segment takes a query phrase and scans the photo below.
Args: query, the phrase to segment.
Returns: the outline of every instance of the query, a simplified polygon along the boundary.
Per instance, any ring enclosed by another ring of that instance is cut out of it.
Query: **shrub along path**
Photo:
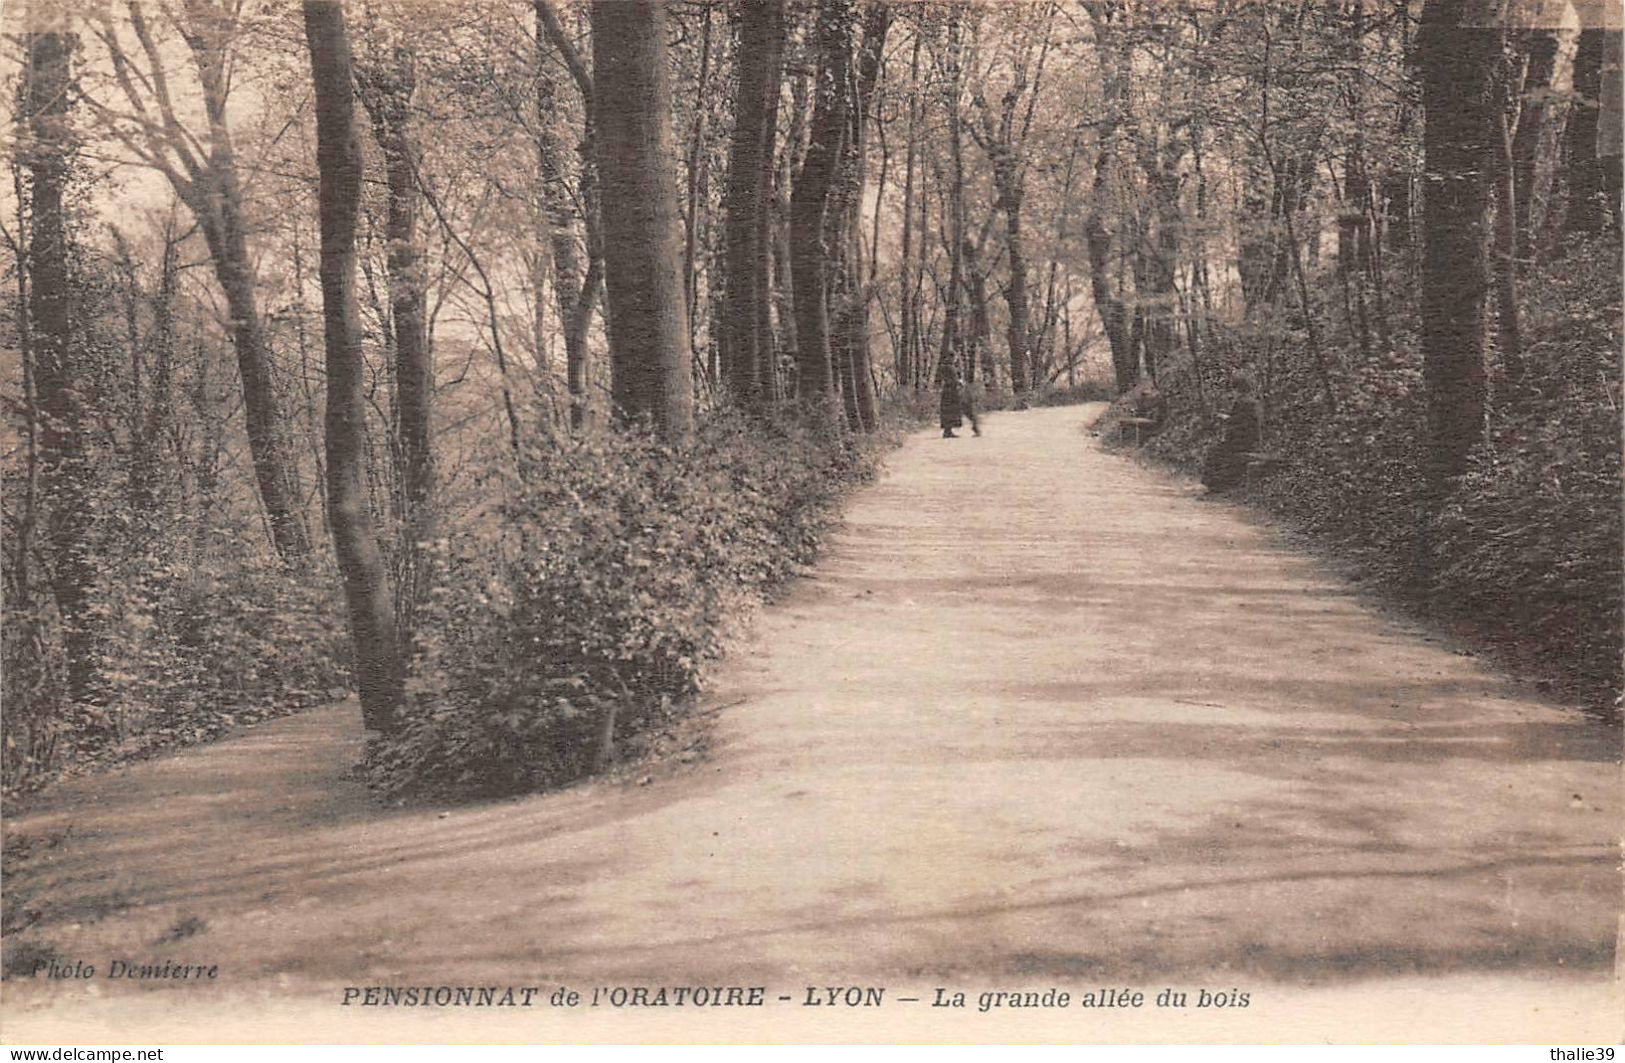
[[[8,948],[98,965],[92,981],[10,981],[5,1040],[105,1028],[127,1042],[150,1037],[435,1037],[456,1032],[656,1037],[677,1010],[509,1013],[485,1012],[339,1008],[342,985],[762,984],[768,1008],[684,1014],[722,1036],[772,1036],[807,1016],[806,986],[885,985],[888,1003],[823,1033],[1022,1037],[1034,1027],[927,1007],[936,987],[1066,988],[1077,996],[1104,985],[1245,991],[1248,1010],[1073,1012],[1042,1027],[1061,1037],[1494,1037],[1509,1028],[1570,1041],[1619,1033],[1610,983],[1621,898],[1619,733],[1522,691],[1423,633],[1391,621],[1232,505],[1195,501],[1195,487],[1096,448],[1076,407],[989,416],[983,439],[912,437],[879,483],[856,496],[817,570],[762,616],[712,685],[711,756],[548,796],[454,809],[380,809],[349,774],[361,741],[353,704],[268,723],[212,746],[57,787],[7,827],[33,847],[7,885]],[[105,981],[111,958],[219,964],[213,988]],[[231,1016],[232,1027],[166,1025]]]

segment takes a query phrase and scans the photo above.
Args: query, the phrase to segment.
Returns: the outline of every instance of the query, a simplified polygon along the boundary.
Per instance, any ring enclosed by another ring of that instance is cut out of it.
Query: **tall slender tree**
[[[1513,143],[1517,260],[1523,264],[1535,257],[1552,206],[1564,133],[1571,110],[1565,98],[1573,89],[1575,51],[1580,37],[1577,25],[1559,23],[1524,31],[1527,55]]]
[[[1421,336],[1428,404],[1430,475],[1436,493],[1446,490],[1448,479],[1465,471],[1469,454],[1484,434],[1490,231],[1492,132],[1501,129],[1497,109],[1502,103],[1499,78],[1505,39],[1504,4],[1495,0],[1427,0],[1418,39],[1423,82],[1424,138],[1427,172],[1435,176],[1424,202],[1424,241],[1421,301]]]
[[[96,665],[89,596],[94,574],[86,533],[92,479],[86,463],[84,401],[88,382],[75,334],[70,266],[70,232],[66,201],[76,146],[71,116],[74,102],[73,41],[66,27],[66,14],[34,0],[28,12],[29,30],[25,37],[26,63],[18,107],[27,135],[18,159],[25,166],[31,221],[27,245],[28,295],[25,326],[37,425],[39,488],[50,503],[43,525],[51,588],[64,630],[67,694],[74,702],[89,698]]]
[[[348,608],[363,717],[367,729],[383,733],[394,729],[403,683],[402,659],[387,573],[373,526],[367,490],[366,386],[362,336],[354,288],[356,257],[355,242],[361,190],[362,158],[354,116],[351,54],[341,0],[304,0],[303,12],[314,85],[321,244],[320,264],[327,380],[325,426],[329,523]]]
[[[1008,314],[1006,331],[1012,390],[1021,395],[1037,384],[1029,327],[1029,294],[1027,245],[1022,216],[1027,194],[1027,142],[1040,93],[1056,10],[1054,3],[1046,3],[1020,17],[1012,49],[1010,83],[995,109],[979,90],[973,97],[981,124],[970,126],[973,135],[989,159],[997,197],[995,205],[1005,216],[1008,281],[1006,291]]]
[[[1088,7],[1092,18],[1104,98],[1105,111],[1098,134],[1091,195],[1084,227],[1093,301],[1109,343],[1115,386],[1120,393],[1131,389],[1139,378],[1138,351],[1131,334],[1127,304],[1121,283],[1114,283],[1114,264],[1121,261],[1124,252],[1110,222],[1112,204],[1117,204],[1117,217],[1123,217],[1122,143],[1128,114],[1132,47],[1127,12],[1121,0],[1090,0]]]
[[[861,40],[858,44],[848,115],[849,126],[835,198],[839,208],[830,222],[836,231],[830,235],[837,267],[831,294],[834,323],[831,342],[849,425],[873,432],[879,424],[870,353],[868,308],[872,287],[862,251],[861,224],[866,188],[870,110],[880,77],[885,44],[893,16],[889,4],[870,0],[864,11]]]
[[[898,269],[899,307],[898,347],[894,354],[894,374],[899,390],[918,387],[918,334],[917,287],[914,261],[916,200],[924,200],[922,168],[920,164],[920,60],[924,33],[916,27],[911,48],[905,153],[900,260]],[[922,230],[918,235],[922,253],[925,235]]]
[[[853,12],[851,0],[820,0],[817,18],[818,61],[809,145],[793,186],[791,201],[791,256],[797,348],[797,389],[800,402],[833,411],[836,398],[829,301],[832,249],[831,202],[848,145]]]
[[[433,352],[428,338],[424,266],[416,232],[419,211],[418,154],[410,129],[411,108],[417,80],[415,54],[404,42],[389,49],[390,55],[357,66],[356,83],[385,163],[387,272],[395,387],[394,423],[400,466],[400,499],[405,532],[403,580],[397,594],[403,630],[410,632],[415,606],[427,589],[419,545],[432,533],[435,471],[432,441],[432,410],[435,382]]]
[[[537,44],[536,122],[535,147],[543,210],[552,260],[552,286],[566,353],[566,377],[572,429],[584,428],[588,410],[588,332],[602,287],[603,264],[598,236],[597,190],[592,148],[592,85],[589,73],[547,0],[534,0]],[[575,195],[571,195],[569,167],[561,140],[564,110],[562,94],[551,66],[557,61],[570,71],[582,96],[586,118],[578,153],[579,173]],[[576,232],[578,222],[584,227],[585,265],[583,270]]]
[[[692,360],[682,269],[682,236],[672,164],[671,98],[665,37],[667,21],[664,0],[595,0],[591,6],[595,143],[601,194],[613,399],[620,415],[634,420],[648,416],[663,439],[675,441],[687,438],[693,430]]]
[[[771,393],[770,380],[773,364],[771,249],[774,160],[778,106],[781,89],[785,24],[783,0],[745,0],[739,5],[735,117],[725,198],[725,249],[727,274],[725,284],[725,379],[736,400],[749,409],[760,410]]]
[[[248,240],[250,225],[245,213],[235,143],[228,117],[234,64],[241,34],[241,6],[221,5],[209,0],[187,0],[177,7],[162,5],[163,17],[185,44],[197,73],[196,95],[201,99],[207,130],[199,137],[183,123],[176,90],[171,88],[168,53],[140,0],[125,0],[128,29],[139,44],[139,52],[129,48],[109,8],[99,9],[90,25],[106,50],[127,109],[119,111],[91,96],[86,97],[105,127],[134,157],[163,174],[199,223],[229,315],[229,331],[237,356],[249,448],[272,539],[283,559],[293,561],[309,553],[310,545],[292,453],[259,303],[258,280]],[[150,87],[150,102],[136,86]]]
[[[1603,172],[1598,162],[1599,117],[1605,44],[1608,31],[1600,28],[1584,28],[1579,35],[1572,72],[1573,104],[1565,130],[1567,202],[1563,228],[1569,233],[1589,233],[1598,231],[1602,227]]]

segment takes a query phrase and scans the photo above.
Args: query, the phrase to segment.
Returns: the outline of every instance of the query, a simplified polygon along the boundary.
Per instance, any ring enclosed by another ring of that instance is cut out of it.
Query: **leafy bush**
[[[675,702],[699,689],[705,662],[719,653],[729,622],[798,565],[811,560],[840,493],[873,475],[874,444],[861,440],[827,442],[805,425],[758,426],[724,413],[703,426],[692,444],[675,450],[636,430],[539,441],[523,457],[520,473],[497,509],[439,548],[436,586],[419,615],[418,654],[402,728],[368,752],[373,784],[385,794],[497,795],[559,785],[585,774],[605,759],[612,741],[643,735],[668,717]]]
[[[1232,362],[1212,367],[1204,380],[1205,410],[1188,362],[1166,366],[1157,381],[1168,398],[1169,421],[1145,448],[1161,460],[1192,470],[1222,431],[1212,412],[1226,408],[1224,386],[1235,366],[1246,365],[1268,382],[1264,447],[1292,459],[1248,490],[1248,496],[1318,540],[1365,575],[1442,620],[1458,625],[1579,686],[1578,693],[1604,701],[1620,689],[1621,598],[1620,297],[1617,244],[1602,240],[1577,244],[1564,259],[1532,273],[1520,286],[1526,344],[1523,375],[1514,378],[1497,357],[1490,361],[1489,431],[1443,506],[1431,506],[1425,494],[1426,399],[1411,303],[1393,306],[1393,352],[1361,364],[1352,337],[1327,329],[1339,409],[1329,416],[1298,332],[1278,325],[1229,327],[1222,335]]]
[[[121,739],[145,749],[203,740],[235,725],[285,714],[344,695],[348,685],[350,646],[336,576],[320,564],[307,571],[289,570],[267,555],[233,557],[220,544],[195,563],[154,551],[141,570],[124,572],[97,593],[98,609],[103,612],[98,671],[104,710]]]
[[[1474,455],[1472,466],[1438,520],[1433,546],[1436,592],[1468,616],[1490,616],[1514,625],[1519,635],[1535,645],[1552,648],[1555,658],[1593,683],[1618,689],[1621,568],[1620,480],[1613,448],[1596,446],[1605,436],[1575,423],[1580,417],[1556,417],[1500,432]]]
[[[1419,532],[1427,523],[1423,448],[1427,437],[1425,399],[1418,360],[1414,356],[1351,371],[1342,377],[1337,412],[1327,416],[1318,394],[1307,381],[1288,376],[1290,400],[1278,421],[1275,437],[1266,444],[1271,450],[1292,455],[1292,460],[1254,489],[1259,498],[1302,530],[1335,547],[1342,556],[1354,560],[1364,574],[1394,587],[1413,586],[1422,578]]]
[[[122,760],[214,737],[233,726],[287,713],[341,696],[348,684],[349,643],[333,574],[320,567],[292,572],[269,556],[242,553],[243,534],[223,527],[197,540],[187,528],[146,520],[99,527],[95,580],[89,595],[95,651],[90,698],[76,704],[67,699],[61,623],[46,590],[31,588],[27,608],[8,608],[4,620],[7,714],[3,764],[7,793],[39,785],[67,766]]]
[[[1434,534],[1435,591],[1457,603],[1465,615],[1493,617],[1596,689],[1617,694],[1621,686],[1621,569],[1620,364],[1621,332],[1618,245],[1605,240],[1578,244],[1564,260],[1533,276],[1525,287],[1526,371],[1515,385],[1503,375],[1490,412],[1490,429],[1454,496],[1440,514]]]

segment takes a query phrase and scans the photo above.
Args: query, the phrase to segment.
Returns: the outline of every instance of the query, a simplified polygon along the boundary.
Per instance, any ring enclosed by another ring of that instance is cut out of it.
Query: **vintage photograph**
[[[0,189],[0,812],[0,1041],[14,1045],[844,1042],[1617,1044],[1625,1035],[1622,724],[1622,23],[1618,0],[2,0],[0,54],[7,178]]]

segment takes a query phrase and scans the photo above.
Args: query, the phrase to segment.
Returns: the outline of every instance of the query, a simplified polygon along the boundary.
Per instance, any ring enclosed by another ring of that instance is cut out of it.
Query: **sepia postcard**
[[[1625,1037],[1621,616],[1621,35],[1618,3],[1538,0],[2,0],[6,159],[0,301],[4,836],[0,1041],[14,1045],[756,1043],[1436,1043],[1612,1046]]]

